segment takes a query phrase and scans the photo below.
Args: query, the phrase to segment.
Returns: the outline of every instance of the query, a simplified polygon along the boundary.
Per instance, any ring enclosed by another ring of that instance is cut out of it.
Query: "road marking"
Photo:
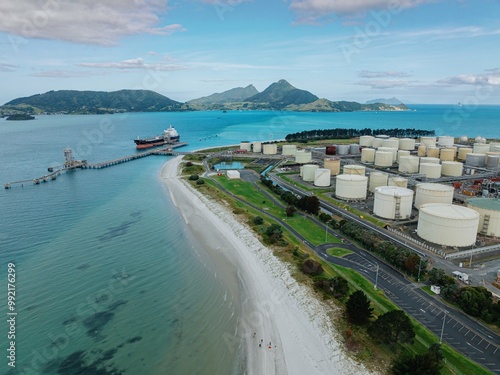
[[[422,309],[421,309],[419,310],[422,311],[425,315],[426,311]]]
[[[460,323],[459,322],[455,323],[455,325],[453,327],[453,328],[458,324]]]
[[[480,345],[482,343],[483,339],[481,337],[481,341],[476,345]]]
[[[470,330],[468,330],[466,334],[465,333],[464,337],[468,335],[470,332]]]
[[[468,342],[465,343],[478,351],[482,353],[484,353],[484,352],[475,347]]]
[[[459,332],[464,328],[463,324],[462,326],[459,330],[458,332]]]

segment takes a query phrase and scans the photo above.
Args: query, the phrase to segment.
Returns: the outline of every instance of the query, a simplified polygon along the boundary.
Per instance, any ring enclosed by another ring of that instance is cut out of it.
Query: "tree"
[[[332,218],[331,215],[328,214],[323,212],[320,212],[318,216],[319,220],[324,223],[325,223],[329,222]]]
[[[479,287],[468,287],[462,288],[459,292],[457,300],[457,304],[468,314],[475,317],[480,317],[483,312],[489,311],[493,303],[492,298],[492,293],[485,288],[481,286]]]
[[[323,273],[323,269],[320,263],[312,259],[308,259],[303,262],[303,263],[301,267],[302,272],[306,274],[314,276],[319,275]]]
[[[286,208],[286,216],[288,217],[292,217],[296,211],[296,210],[295,206],[291,205],[288,205]]]
[[[189,178],[189,180],[191,180],[195,181],[199,179],[199,176],[196,174],[192,175],[190,175]]]
[[[427,353],[415,355],[408,354],[404,354],[393,360],[389,372],[393,375],[439,375],[442,364],[443,355],[439,344],[432,344]]]
[[[275,243],[279,241],[282,237],[282,231],[281,226],[280,226],[276,224],[273,224],[266,228],[266,234],[270,242],[271,243]]]
[[[264,220],[259,216],[255,216],[252,220],[254,224],[259,225],[263,224]]]
[[[202,185],[206,182],[202,179],[198,179],[196,182],[197,185]]]
[[[369,305],[371,304],[368,298],[364,292],[359,290],[351,294],[346,304],[346,309],[347,317],[350,322],[354,324],[360,325],[364,325],[368,323],[373,314],[373,308]]]
[[[335,277],[327,280],[318,280],[315,284],[316,287],[321,289],[324,293],[332,295],[336,298],[341,300],[345,298],[345,297],[349,292],[349,285],[346,279],[340,276]]]
[[[375,339],[380,342],[388,344],[394,344],[398,342],[412,342],[415,336],[415,332],[412,324],[408,316],[401,310],[392,310],[378,317],[376,321],[372,323],[368,330],[369,334]]]

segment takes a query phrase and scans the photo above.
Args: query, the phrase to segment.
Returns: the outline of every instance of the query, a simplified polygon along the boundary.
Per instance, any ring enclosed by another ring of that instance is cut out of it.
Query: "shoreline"
[[[182,216],[190,231],[200,243],[226,258],[234,268],[238,276],[242,299],[242,315],[239,321],[238,333],[225,336],[226,343],[242,349],[244,354],[242,361],[245,366],[245,374],[354,374],[369,374],[373,373],[347,355],[328,315],[337,313],[320,303],[308,288],[298,284],[292,276],[288,265],[284,263],[273,255],[271,250],[262,244],[249,228],[235,220],[233,214],[221,204],[209,200],[185,181],[178,178],[178,167],[182,160],[182,155],[165,162],[159,176],[168,189],[170,197]]]

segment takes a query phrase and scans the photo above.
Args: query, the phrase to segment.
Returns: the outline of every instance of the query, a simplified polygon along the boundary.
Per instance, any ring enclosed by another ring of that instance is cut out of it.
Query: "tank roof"
[[[375,193],[380,193],[385,195],[396,196],[413,196],[413,191],[409,189],[403,187],[395,186],[382,186],[375,188]]]
[[[473,206],[484,209],[494,211],[500,211],[500,199],[494,198],[473,198],[467,200],[467,204],[473,205]]]
[[[437,203],[428,203],[420,206],[420,212],[424,212],[430,215],[439,217],[452,219],[459,220],[470,220],[479,218],[479,213],[476,211],[467,207],[449,204]]]
[[[337,179],[343,180],[358,181],[366,180],[369,179],[365,176],[350,174],[339,174],[341,175],[337,175]]]
[[[415,186],[419,189],[429,190],[438,191],[449,191],[454,190],[454,187],[452,186],[434,183],[420,183]]]

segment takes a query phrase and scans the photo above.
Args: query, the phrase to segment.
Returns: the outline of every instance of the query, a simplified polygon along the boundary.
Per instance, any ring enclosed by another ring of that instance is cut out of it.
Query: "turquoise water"
[[[242,169],[244,168],[244,164],[240,162],[220,162],[222,163],[216,164],[212,167],[216,170],[221,170],[238,169]]]
[[[63,174],[56,180],[37,186],[30,184],[8,190],[0,189],[0,244],[1,284],[5,290],[1,294],[0,313],[6,316],[6,271],[8,261],[16,264],[16,313],[16,373],[21,374],[75,374],[83,368],[91,373],[103,368],[102,373],[151,374],[239,373],[241,353],[228,350],[222,336],[235,332],[240,311],[240,295],[235,278],[191,236],[157,175],[168,156],[151,156],[146,158],[100,170],[84,170]],[[284,138],[286,134],[306,130],[340,127],[353,128],[402,128],[435,129],[438,135],[500,137],[500,106],[486,106],[467,110],[454,106],[414,106],[415,111],[389,113],[385,112],[336,113],[236,112],[152,113],[102,116],[40,116],[34,121],[8,122],[0,118],[0,182],[30,179],[46,174],[47,167],[63,162],[63,148],[72,147],[76,158],[97,162],[136,153],[133,138],[158,134],[171,123],[180,132],[181,141],[189,142],[188,150],[238,143],[243,140],[256,141]],[[8,349],[6,318],[0,325],[0,348]],[[9,373],[6,356],[0,363],[0,374]]]

